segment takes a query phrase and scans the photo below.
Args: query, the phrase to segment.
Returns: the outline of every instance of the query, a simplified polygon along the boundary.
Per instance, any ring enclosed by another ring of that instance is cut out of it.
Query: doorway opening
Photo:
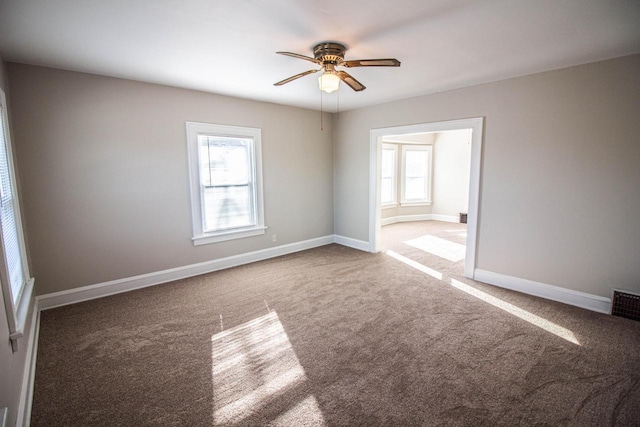
[[[457,131],[470,133],[470,151],[468,187],[466,245],[464,252],[464,276],[470,278],[474,277],[477,237],[481,158],[481,148],[483,132],[483,117],[476,118],[376,129],[370,131],[370,193],[369,216],[369,239],[371,252],[379,252],[382,248],[382,224],[389,221],[390,215],[385,214],[385,222],[382,218],[383,199],[387,207],[394,205],[412,208],[429,205],[432,200],[432,186],[426,182],[432,179],[432,170],[427,171],[429,175],[416,180],[410,173],[397,173],[403,182],[392,182],[388,171],[391,158],[398,159],[396,163],[402,169],[407,163],[407,152],[415,152],[414,161],[424,162],[430,159],[433,147],[429,148],[428,139],[436,133]],[[424,214],[423,219],[452,219],[435,217],[431,214]],[[383,178],[383,160],[387,167]],[[412,180],[420,183],[412,187]],[[386,150],[383,159],[383,146]],[[391,190],[395,185],[398,190]]]

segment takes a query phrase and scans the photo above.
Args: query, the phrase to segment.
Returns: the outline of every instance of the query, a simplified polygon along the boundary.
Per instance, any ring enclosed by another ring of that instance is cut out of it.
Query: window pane
[[[382,148],[381,169],[381,204],[390,204],[395,202],[396,172],[396,149]]]
[[[424,177],[426,173],[427,155],[427,151],[417,151],[407,150],[405,155],[406,167],[406,173],[405,171],[407,177]]]
[[[207,232],[256,225],[251,210],[251,193],[249,185],[243,186],[234,186],[206,187],[203,193],[204,231]]]
[[[381,203],[385,204],[386,203],[391,203],[393,202],[393,198],[392,179],[383,177],[381,183]]]
[[[249,147],[251,140],[235,138],[225,138],[217,137],[199,136],[201,176],[201,184],[207,186],[214,185],[246,184],[249,182],[250,170],[250,158]]]
[[[382,154],[382,177],[387,178],[392,177],[395,173],[395,150],[383,149]]]
[[[426,185],[424,177],[407,177],[405,183],[405,198],[408,200],[421,200],[425,198],[426,190]]]
[[[256,216],[253,209],[254,191],[254,186],[252,178],[252,155],[253,143],[252,139],[199,135],[198,139],[200,166],[200,181],[202,190],[203,214],[203,232],[210,232],[256,225]]]

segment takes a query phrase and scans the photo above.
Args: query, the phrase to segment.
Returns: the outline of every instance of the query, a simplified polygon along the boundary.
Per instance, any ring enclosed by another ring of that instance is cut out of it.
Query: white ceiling
[[[359,94],[342,84],[339,93],[339,110],[347,110],[394,100],[621,56],[640,52],[640,0],[418,0],[186,0],[0,0],[0,52],[5,60],[138,80],[314,109],[320,109],[320,93],[317,86],[317,74],[304,77],[281,87],[272,86],[275,82],[315,67],[311,62],[274,54],[277,50],[312,55],[311,48],[320,41],[338,41],[348,45],[346,59],[397,58],[403,63],[400,68],[355,68],[348,71],[368,88]],[[324,95],[324,110],[335,111],[338,103],[337,94]]]

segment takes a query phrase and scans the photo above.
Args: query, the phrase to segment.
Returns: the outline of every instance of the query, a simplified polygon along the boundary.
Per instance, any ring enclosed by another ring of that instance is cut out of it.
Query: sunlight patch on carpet
[[[579,341],[571,331],[550,321],[497,298],[452,278],[449,283],[456,288],[465,292],[504,311],[522,319],[540,328],[576,345],[580,345]]]
[[[302,420],[313,420],[313,425],[325,425],[324,419],[314,396],[310,395],[303,395],[304,399],[298,398],[307,379],[306,374],[297,357],[276,312],[272,311],[267,314],[251,321],[212,336],[213,425],[227,425],[240,423],[244,420],[250,423],[262,423],[267,422],[278,425],[296,424]],[[271,418],[265,419],[263,414],[273,412]]]
[[[317,401],[315,397],[311,395],[297,404],[289,410],[276,418],[271,425],[292,426],[300,425],[309,426],[322,426],[326,425]]]
[[[552,322],[520,308],[514,305],[490,295],[473,287],[454,279],[450,279],[448,283],[452,286],[500,309],[546,331],[577,345],[581,345],[573,333],[569,330]],[[409,258],[403,256],[387,249],[384,253],[405,264],[432,277],[447,283],[443,278],[443,274]]]
[[[439,280],[442,280],[443,274],[435,270],[430,268],[390,250],[383,252],[397,260],[402,262],[412,267],[433,277]]]
[[[402,242],[413,247],[453,262],[456,262],[464,259],[466,249],[465,245],[452,242],[448,240],[429,235]]]

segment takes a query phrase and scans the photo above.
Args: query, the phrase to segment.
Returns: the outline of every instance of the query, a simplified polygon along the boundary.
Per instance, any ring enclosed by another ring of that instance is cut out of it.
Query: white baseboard
[[[418,221],[431,220],[432,214],[418,214],[416,215],[402,215],[381,219],[381,224],[382,226],[391,224],[399,222],[407,222]]]
[[[474,280],[532,295],[548,299],[602,313],[609,314],[611,305],[611,299],[595,295],[551,285],[506,275],[479,269],[475,269],[474,274]]]
[[[433,220],[447,222],[454,223],[458,223],[461,221],[460,220],[459,216],[442,215],[438,214],[431,214],[431,219]]]
[[[106,282],[38,296],[37,301],[41,310],[62,306],[107,296],[203,274],[284,255],[329,244],[334,242],[334,235],[330,235],[322,237],[233,256],[175,268]]]
[[[446,222],[459,223],[459,217],[455,216],[442,215],[438,214],[418,214],[416,215],[403,215],[381,219],[381,224],[382,226],[400,222],[407,222],[418,221],[433,220]]]
[[[397,217],[388,217],[390,218],[385,218],[380,221],[381,226],[389,225],[390,224],[396,223],[398,222]]]
[[[40,310],[44,310],[107,296],[181,279],[254,262],[333,243],[337,243],[346,246],[368,252],[370,246],[368,242],[337,235],[331,235],[313,239],[228,257],[204,262],[116,280],[38,296],[36,302]]]
[[[334,235],[334,239],[333,242],[338,244],[356,249],[367,252],[371,251],[370,250],[370,243],[368,242],[339,235]]]

